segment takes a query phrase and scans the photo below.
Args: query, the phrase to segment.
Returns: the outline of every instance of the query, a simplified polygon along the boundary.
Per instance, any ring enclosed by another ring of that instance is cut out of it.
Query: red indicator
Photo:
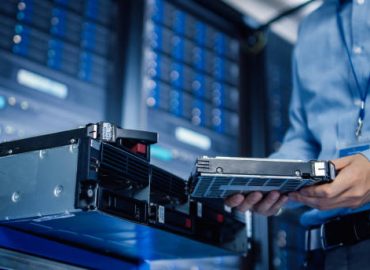
[[[187,218],[185,222],[185,227],[187,228],[191,228],[192,227],[192,223],[191,219]]]
[[[221,214],[217,214],[217,219],[216,217],[217,221],[217,222],[221,223],[224,222],[224,216]]]
[[[137,144],[133,147],[131,149],[134,153],[145,154],[147,153],[147,146],[144,144],[139,143]]]

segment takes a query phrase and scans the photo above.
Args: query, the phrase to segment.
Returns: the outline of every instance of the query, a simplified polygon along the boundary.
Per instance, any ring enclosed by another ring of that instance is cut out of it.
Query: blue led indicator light
[[[157,145],[153,145],[152,147],[151,145],[151,157],[154,158],[164,161],[169,161],[173,160],[173,156],[171,151],[163,147]]]
[[[0,96],[0,109],[4,109],[6,106],[6,100],[4,96]]]

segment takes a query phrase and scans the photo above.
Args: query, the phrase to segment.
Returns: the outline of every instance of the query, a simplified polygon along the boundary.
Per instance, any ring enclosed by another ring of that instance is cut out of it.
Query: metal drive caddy
[[[285,193],[297,190],[305,186],[331,182],[335,178],[336,172],[334,164],[329,161],[309,161],[262,159],[223,157],[202,157],[197,159],[194,171],[190,179],[191,183],[192,197],[199,198],[224,198],[236,193],[246,193],[254,191],[268,192],[274,190]]]

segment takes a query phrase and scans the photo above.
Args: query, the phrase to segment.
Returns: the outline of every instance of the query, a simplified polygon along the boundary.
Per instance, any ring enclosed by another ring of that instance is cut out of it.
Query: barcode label
[[[202,203],[198,202],[197,203],[197,215],[200,219],[202,216]]]
[[[165,210],[164,206],[159,206],[158,208],[157,219],[158,217],[158,222],[161,223],[165,223]]]

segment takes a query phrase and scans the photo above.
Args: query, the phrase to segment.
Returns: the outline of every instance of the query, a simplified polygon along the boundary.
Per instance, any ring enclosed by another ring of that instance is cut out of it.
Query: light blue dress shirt
[[[338,0],[325,0],[321,7],[308,16],[302,23],[300,27],[299,36],[293,56],[293,90],[289,113],[291,125],[278,152],[274,153],[271,157],[276,158],[299,159],[307,160],[314,159],[328,160],[338,158],[340,149],[355,145],[370,144],[370,96],[366,102],[364,123],[361,136],[357,138],[355,133],[360,105],[361,97],[352,74],[349,61],[337,26],[336,13]],[[352,60],[361,86],[365,89],[370,75],[370,0],[353,0],[343,4],[341,13],[346,41],[350,50]],[[332,217],[359,211],[370,209],[370,203],[358,209],[338,209],[326,211],[320,211],[315,209],[304,214],[301,219],[302,223],[308,226],[322,223]],[[362,152],[370,161],[370,150]]]

